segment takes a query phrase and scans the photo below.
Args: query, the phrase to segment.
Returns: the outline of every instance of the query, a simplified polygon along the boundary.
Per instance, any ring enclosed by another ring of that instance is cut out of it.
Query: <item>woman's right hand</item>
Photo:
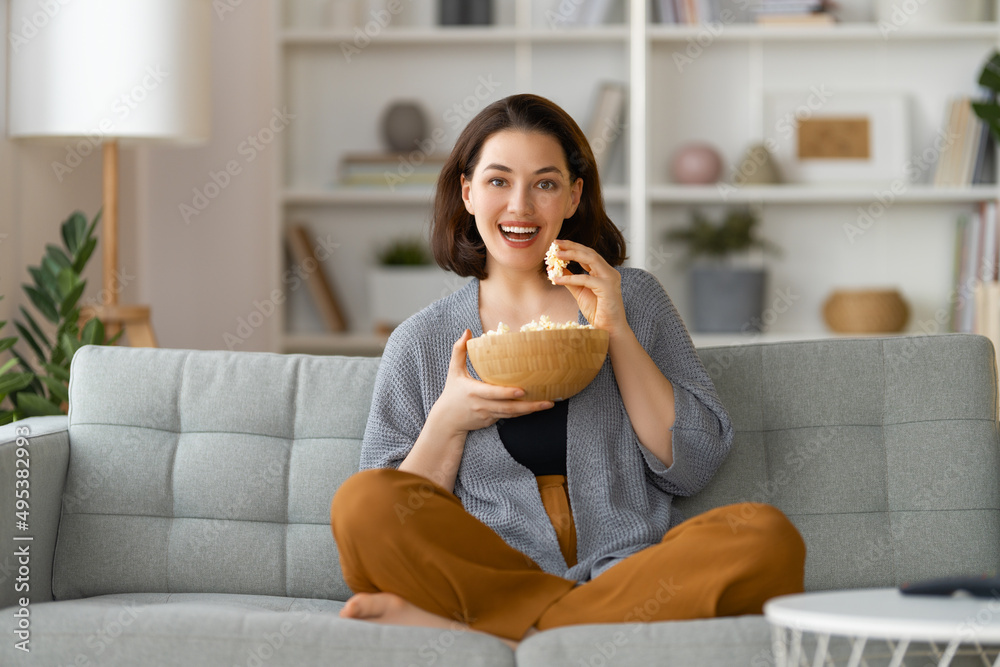
[[[448,490],[453,492],[468,432],[491,425],[501,418],[509,418],[552,407],[552,401],[525,401],[516,399],[524,395],[523,389],[490,385],[472,378],[467,369],[467,343],[472,333],[467,329],[453,346],[448,373],[443,391],[432,407],[417,439],[409,453],[399,466],[400,470],[422,475]]]
[[[499,419],[515,417],[553,407],[553,401],[531,401],[517,400],[526,393],[520,388],[491,385],[473,378],[467,370],[467,343],[473,335],[467,328],[453,346],[446,383],[442,393],[432,408],[431,413],[440,412],[434,416],[447,422],[457,435],[492,425]]]

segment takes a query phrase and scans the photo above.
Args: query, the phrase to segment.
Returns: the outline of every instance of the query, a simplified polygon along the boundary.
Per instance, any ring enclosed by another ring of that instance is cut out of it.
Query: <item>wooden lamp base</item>
[[[89,320],[95,317],[104,324],[107,336],[110,338],[123,329],[131,347],[158,347],[150,317],[150,308],[146,306],[129,306],[107,305],[104,306],[87,306],[81,309],[81,327]]]
[[[123,329],[130,345],[134,347],[158,347],[151,323],[149,306],[122,306],[118,304],[117,270],[118,266],[118,165],[119,151],[117,139],[106,141],[103,147],[103,237],[103,288],[110,297],[110,304],[95,306],[87,306],[81,309],[81,326],[88,320],[96,317],[104,324],[107,337],[112,337]]]

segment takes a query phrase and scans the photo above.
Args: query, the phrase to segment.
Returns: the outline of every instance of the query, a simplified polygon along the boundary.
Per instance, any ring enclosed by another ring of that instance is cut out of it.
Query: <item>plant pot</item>
[[[761,330],[766,272],[762,269],[713,266],[697,266],[692,268],[689,275],[691,300],[693,312],[693,331],[708,333],[756,332]]]
[[[378,266],[369,271],[369,294],[372,318],[377,329],[390,329],[399,324],[413,314],[464,285],[467,279],[459,277],[436,266]]]

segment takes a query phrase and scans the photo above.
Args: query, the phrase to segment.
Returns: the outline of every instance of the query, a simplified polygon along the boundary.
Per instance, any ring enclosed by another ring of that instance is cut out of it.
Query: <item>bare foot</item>
[[[425,627],[466,631],[475,631],[467,625],[429,612],[411,603],[394,593],[380,592],[376,593],[359,593],[352,596],[340,611],[340,617],[373,622],[381,624]],[[519,642],[491,634],[515,650]],[[533,627],[525,634],[525,638],[537,631]]]

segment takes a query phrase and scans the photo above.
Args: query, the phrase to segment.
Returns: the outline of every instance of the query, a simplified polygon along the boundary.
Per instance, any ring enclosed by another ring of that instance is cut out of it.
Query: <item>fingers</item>
[[[466,329],[457,341],[453,345],[452,355],[449,364],[449,373],[466,373],[467,343],[470,340],[472,335],[470,330]]]
[[[582,267],[587,273],[592,273],[596,270],[601,271],[606,267],[611,268],[598,252],[591,248],[582,244],[565,239],[558,239],[555,241],[557,248],[556,257],[563,260],[574,261]]]

